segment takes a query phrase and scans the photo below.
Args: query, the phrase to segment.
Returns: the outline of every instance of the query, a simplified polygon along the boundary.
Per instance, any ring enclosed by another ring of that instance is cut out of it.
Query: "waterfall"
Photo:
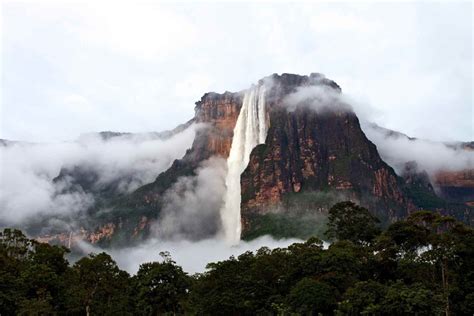
[[[251,151],[254,147],[265,142],[266,135],[268,130],[265,106],[265,86],[253,87],[245,93],[242,106],[235,126],[230,152],[227,162],[228,172],[226,178],[226,187],[227,189],[224,200],[224,205],[220,212],[223,225],[223,230],[226,241],[232,244],[236,244],[239,242],[241,233],[241,216],[240,212],[241,194],[240,178],[242,173],[248,165]]]

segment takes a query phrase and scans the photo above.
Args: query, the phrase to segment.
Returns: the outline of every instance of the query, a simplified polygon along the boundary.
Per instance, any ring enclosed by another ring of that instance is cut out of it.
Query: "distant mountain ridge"
[[[110,140],[119,137],[125,137],[123,138],[132,137],[148,137],[162,139],[168,139],[173,136],[183,131],[187,128],[194,123],[194,119],[191,119],[185,123],[179,125],[171,130],[168,130],[160,132],[145,132],[137,133],[125,132],[103,131],[97,133],[93,132],[80,135],[78,139],[79,140],[90,137],[98,137],[104,141]]]
[[[406,166],[402,172],[401,175],[410,186],[417,182],[418,188],[410,191],[415,192],[419,192],[421,188],[420,184],[425,183],[422,185],[424,193],[431,192],[436,196],[428,199],[432,201],[428,205],[432,204],[436,200],[437,209],[448,207],[458,209],[459,213],[464,209],[466,214],[470,214],[468,207],[474,205],[474,166],[461,170],[454,171],[450,170],[437,170],[434,174],[428,175],[424,169],[424,166],[418,164],[412,161],[405,161]],[[425,140],[432,143],[439,144],[458,152],[474,152],[474,142],[436,142]],[[410,141],[416,141],[418,139],[399,132],[384,128],[372,123],[370,126],[375,129],[384,133],[386,138],[404,138]],[[472,225],[472,217],[459,217]],[[423,202],[421,207],[427,207]],[[447,202],[449,206],[445,206]]]

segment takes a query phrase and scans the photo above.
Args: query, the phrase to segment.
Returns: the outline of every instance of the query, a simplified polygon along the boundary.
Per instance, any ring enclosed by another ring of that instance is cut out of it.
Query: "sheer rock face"
[[[449,200],[461,201],[469,205],[474,205],[474,169],[468,169],[461,171],[455,172],[443,171],[436,174],[434,182],[439,192],[440,196]]]
[[[235,93],[226,92],[222,94],[212,93],[205,94],[200,101],[196,103],[196,112],[195,119],[197,123],[203,123],[207,125],[206,129],[198,135],[193,145],[194,154],[196,155],[194,159],[199,160],[203,160],[215,155],[227,158],[229,154],[233,136],[233,132],[242,104],[242,93]]]
[[[154,182],[144,185],[131,194],[119,196],[107,188],[106,192],[98,192],[103,195],[111,198],[111,204],[107,205],[108,212],[98,212],[87,219],[80,232],[67,232],[42,236],[38,240],[58,242],[66,246],[78,240],[86,240],[93,243],[103,243],[108,244],[117,235],[122,234],[126,244],[147,238],[154,224],[159,218],[165,192],[181,177],[193,175],[201,162],[214,156],[219,156],[225,158],[229,155],[234,129],[242,104],[242,93],[226,92],[222,94],[207,93],[196,103],[195,116],[192,120],[165,135],[167,137],[188,127],[193,123],[202,124],[202,127],[197,129],[195,139],[192,146],[186,153],[182,159],[175,160],[170,168],[159,175]],[[76,185],[86,192],[96,193],[94,189],[95,175],[87,173],[88,170],[81,170],[77,169],[65,170],[54,180],[58,181],[67,176],[73,176]]]
[[[331,191],[341,200],[351,199],[367,207],[384,221],[393,221],[407,215],[414,207],[403,193],[403,180],[396,176],[392,168],[382,161],[375,147],[365,136],[354,113],[346,108],[335,107],[326,112],[315,111],[304,106],[289,109],[285,101],[288,95],[302,87],[319,86],[326,88],[335,93],[340,93],[340,88],[336,83],[318,74],[307,76],[284,74],[270,76],[260,80],[258,84],[266,84],[268,88],[266,106],[270,123],[266,143],[258,146],[252,151],[248,167],[241,176],[242,196],[241,210],[244,234],[246,229],[251,229],[249,218],[254,214],[262,214],[274,207],[280,206],[286,194],[317,191]],[[136,202],[129,207],[153,209],[159,212],[163,195],[179,177],[192,175],[201,162],[213,156],[228,157],[232,141],[233,132],[242,104],[243,93],[234,93],[226,92],[222,94],[212,93],[205,94],[196,105],[195,123],[205,123],[205,128],[199,130],[192,147],[181,160],[176,160],[171,168],[159,175],[155,182],[138,189],[131,200]]]
[[[252,151],[249,164],[241,177],[241,212],[244,234],[252,229],[252,218],[274,210],[290,213],[295,210],[284,206],[286,197],[308,196],[301,193],[324,192],[334,196],[335,202],[339,200],[352,200],[366,207],[383,221],[390,222],[404,217],[415,208],[413,202],[415,197],[424,202],[433,202],[434,191],[426,175],[401,178],[380,157],[375,145],[367,139],[360,127],[358,119],[349,107],[331,104],[324,111],[311,109],[311,106],[288,106],[288,96],[301,88],[319,86],[337,95],[342,90],[336,83],[319,74],[304,76],[288,74],[274,75],[258,81],[267,86],[266,109],[270,124],[265,144],[259,145]],[[215,156],[228,157],[232,143],[233,131],[243,102],[243,92],[226,93],[207,93],[196,103],[195,116],[186,126],[194,122],[203,125],[197,132],[192,146],[181,159],[175,160],[170,168],[159,175],[154,182],[141,187],[131,194],[116,198],[106,205],[107,213],[98,211],[77,236],[92,242],[113,241],[119,234],[126,244],[146,238],[152,230],[155,222],[159,221],[165,193],[181,177],[194,176],[201,162]],[[453,176],[444,174],[437,177],[440,188],[463,188],[472,184],[473,175],[460,173]],[[325,207],[311,200],[310,212],[323,212]],[[415,196],[406,189],[411,184],[424,194]],[[68,233],[63,236],[65,242],[75,238]]]
[[[309,77],[289,75],[273,78],[275,87],[270,91],[267,107],[270,119],[270,126],[265,144],[257,146],[252,152],[249,165],[241,176],[242,194],[242,220],[244,231],[249,228],[250,218],[255,214],[262,214],[280,205],[285,195],[289,193],[320,191],[330,191],[347,199],[352,199],[367,207],[383,220],[393,221],[405,216],[414,207],[403,193],[403,181],[395,173],[380,157],[374,144],[369,141],[361,129],[356,114],[334,104],[334,108],[320,111],[301,106],[289,110],[284,98],[299,86],[316,85],[326,85],[339,94],[340,89],[335,83],[326,79],[321,82],[315,74]]]
[[[242,93],[236,93],[226,92],[222,94],[212,93],[206,93],[196,104],[194,121],[199,124],[203,124],[202,128],[198,129],[192,146],[180,160],[175,160],[170,168],[159,175],[155,181],[140,188],[133,194],[140,204],[148,206],[153,204],[157,210],[160,206],[160,201],[162,194],[176,182],[179,177],[193,175],[195,170],[201,162],[214,156],[227,158],[229,154],[233,136],[233,132],[242,104]]]

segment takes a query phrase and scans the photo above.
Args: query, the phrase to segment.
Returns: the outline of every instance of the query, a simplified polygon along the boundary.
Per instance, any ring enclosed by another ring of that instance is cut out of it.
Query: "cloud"
[[[362,128],[368,139],[375,144],[383,160],[395,169],[397,173],[401,176],[407,162],[416,161],[420,171],[426,171],[432,178],[440,171],[459,171],[467,169],[474,169],[474,151],[464,149],[459,146],[454,146],[443,142],[420,139],[411,139],[404,134],[391,132],[372,123],[372,121],[378,114],[366,100],[361,99],[357,96],[351,96],[343,93],[339,93],[326,86],[306,86],[297,88],[295,92],[287,95],[283,101],[290,112],[300,106],[309,108],[319,113],[330,111],[354,111],[358,116]]]
[[[383,160],[393,167],[399,175],[402,173],[406,162],[413,161],[417,162],[420,171],[425,170],[432,178],[439,170],[454,171],[458,171],[466,169],[474,169],[474,151],[462,149],[457,146],[449,146],[445,143],[419,139],[414,139],[410,140],[407,136],[400,134],[390,134],[385,130],[367,122],[363,122],[362,127],[365,134],[376,146]]]
[[[472,3],[441,4],[437,3],[367,4],[284,4],[235,3],[223,5],[214,3],[182,4],[148,2],[132,3],[93,1],[66,3],[60,0],[47,2],[11,2],[2,6],[2,74],[1,137],[36,141],[69,139],[79,133],[102,129],[140,131],[154,130],[158,127],[171,128],[192,116],[194,103],[206,91],[242,90],[260,78],[276,72],[300,73],[319,72],[334,80],[350,95],[361,97],[377,111],[366,108],[364,118],[378,111],[377,123],[420,137],[439,139],[471,139],[473,135],[472,88]],[[63,165],[85,165],[98,173],[100,186],[122,178],[121,190],[128,191],[140,184],[151,180],[175,158],[179,158],[193,139],[186,138],[181,142],[164,144],[158,140],[119,140],[108,142],[93,139],[76,143],[45,144],[1,149],[0,221],[17,222],[38,214],[75,213],[94,202],[87,192],[63,193],[70,184],[66,177],[62,183],[52,183]],[[195,234],[195,213],[186,207],[195,202],[202,210],[207,192],[200,191],[197,184],[212,188],[220,182],[218,169],[203,167],[197,177],[182,178],[167,197],[179,216],[172,216],[171,208],[163,213],[163,220],[178,224],[175,232],[184,236]],[[400,161],[417,159],[431,169],[463,165],[466,157],[427,142],[408,143],[404,140],[385,141],[381,135],[366,133],[377,145],[383,157],[396,167]],[[192,266],[194,250],[187,241],[169,242],[169,249],[185,256]],[[204,252],[221,249],[220,241],[204,240],[194,249]],[[146,259],[156,245],[150,242],[150,247],[136,248],[135,256]],[[299,90],[292,102],[304,101],[312,91]],[[310,100],[317,110],[325,102],[321,95]],[[125,251],[120,251],[124,265],[132,256]],[[205,209],[206,218],[213,218],[213,211]],[[209,202],[218,205],[218,192]],[[360,106],[348,101],[358,114]],[[216,178],[203,177],[207,172]]]
[[[225,191],[226,160],[219,158],[212,158],[203,162],[197,170],[195,176],[181,177],[177,181],[165,194],[163,200],[164,205],[156,225],[153,228],[155,236],[165,240],[168,239],[179,240],[184,239],[193,240],[197,240],[216,235],[219,231],[221,227],[220,217],[219,212],[223,202],[223,198]]]
[[[393,3],[276,3],[270,6],[264,3],[165,3],[153,1],[97,1],[43,1],[9,2],[3,5],[2,68],[2,138],[42,141],[69,139],[83,132],[98,130],[127,130],[135,132],[173,127],[192,116],[195,101],[208,91],[240,91],[259,79],[273,73],[301,73],[319,72],[336,81],[347,94],[362,96],[380,112],[376,123],[418,137],[446,140],[469,140],[473,138],[472,85],[472,3],[417,2]]]
[[[174,160],[182,157],[187,149],[191,146],[196,130],[199,126],[192,126],[166,140],[158,138],[156,134],[131,135],[127,134],[103,140],[98,134],[85,135],[75,142],[40,144],[17,143],[7,146],[0,146],[0,223],[4,225],[17,223],[44,215],[66,216],[87,210],[94,202],[93,195],[73,187],[71,182],[73,179],[69,176],[62,177],[60,181],[53,181],[60,173],[61,169],[68,170],[79,167],[95,177],[93,187],[97,189],[114,183],[117,190],[116,194],[132,191],[142,185],[153,181],[160,172],[168,168]]]
[[[168,251],[176,262],[188,273],[195,273],[204,272],[207,263],[219,261],[227,259],[232,255],[236,256],[247,251],[254,251],[264,246],[270,248],[285,247],[296,242],[301,242],[301,240],[295,239],[284,239],[276,240],[269,236],[263,236],[248,242],[242,241],[237,245],[231,246],[223,240],[214,238],[210,239],[206,239],[196,242],[186,240],[172,241],[165,241],[157,239],[151,239],[135,247],[130,247],[118,249],[108,249],[106,250],[113,258],[118,263],[119,267],[133,274],[137,272],[140,264],[153,261],[161,261],[162,259],[159,254],[162,251]],[[96,253],[104,250],[83,242],[79,245],[85,253],[95,252]]]
[[[111,14],[111,4],[98,1],[94,5],[94,9],[82,12],[83,25],[74,25],[70,27],[87,46],[95,46],[136,59],[148,60],[154,62],[165,60],[178,51],[185,49],[191,49],[198,39],[194,22],[171,8],[158,3],[145,5],[141,3],[122,2],[113,2],[113,14]]]
[[[308,86],[298,87],[295,92],[290,93],[283,99],[283,103],[289,111],[293,111],[298,107],[306,107],[319,113],[331,111],[340,111],[345,112],[353,110],[349,104],[345,103],[343,96],[332,88],[324,85],[314,85]]]

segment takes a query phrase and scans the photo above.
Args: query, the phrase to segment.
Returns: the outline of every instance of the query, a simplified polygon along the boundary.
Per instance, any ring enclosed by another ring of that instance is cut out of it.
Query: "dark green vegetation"
[[[445,214],[449,214],[456,219],[474,227],[474,218],[471,214],[472,206],[471,207],[462,202],[461,197],[457,200],[452,200],[440,197],[436,194],[428,179],[423,184],[423,180],[417,179],[411,181],[407,184],[405,192],[407,195],[413,202],[416,206],[426,210],[441,211]],[[460,191],[459,187],[456,191]]]
[[[248,219],[251,223],[252,229],[244,231],[242,234],[242,240],[251,240],[266,235],[270,235],[276,238],[295,238],[306,239],[312,236],[323,236],[326,222],[326,216],[320,215],[316,215],[308,211],[308,212],[292,214],[282,213],[252,214]]]
[[[276,238],[294,238],[307,239],[313,236],[324,238],[327,222],[327,211],[336,203],[341,200],[337,193],[328,189],[327,191],[315,191],[294,193],[294,192],[283,194],[283,200],[280,207],[268,213],[253,213],[248,216],[248,228],[242,232],[242,239],[247,240],[251,240],[264,235],[270,235]]]
[[[405,220],[394,223],[383,231],[379,230],[377,220],[367,210],[349,202],[341,202],[332,207],[329,213],[328,233],[333,243],[325,250],[320,240],[313,237],[302,243],[296,243],[286,248],[269,249],[264,247],[254,253],[248,252],[221,262],[210,263],[205,273],[189,276],[164,252],[162,262],[144,263],[134,277],[120,270],[110,256],[104,253],[84,257],[71,266],[65,258],[67,250],[61,247],[38,243],[25,237],[19,230],[5,229],[0,237],[0,310],[2,315],[167,315],[181,314],[202,315],[350,315],[471,315],[474,311],[474,230],[455,220],[429,211],[413,213]]]

